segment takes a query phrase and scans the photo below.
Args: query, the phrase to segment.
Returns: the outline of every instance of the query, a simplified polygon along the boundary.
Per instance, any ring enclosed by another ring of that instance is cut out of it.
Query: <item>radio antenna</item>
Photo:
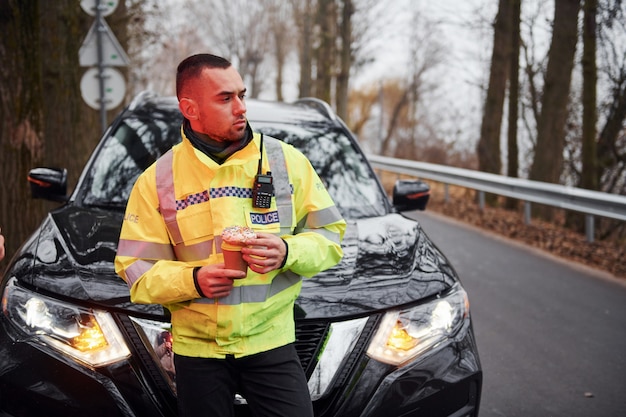
[[[262,175],[262,168],[263,150],[263,134],[261,134],[260,143],[260,157],[258,163],[258,169],[257,171],[258,175]]]

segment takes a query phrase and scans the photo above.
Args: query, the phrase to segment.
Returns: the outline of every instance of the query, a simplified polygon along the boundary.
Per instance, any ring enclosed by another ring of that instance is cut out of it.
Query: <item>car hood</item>
[[[297,305],[307,317],[355,315],[413,303],[435,295],[448,289],[458,281],[456,273],[441,251],[437,248],[420,227],[419,223],[399,214],[389,214],[384,216],[347,222],[348,226],[342,243],[344,254],[342,261],[335,267],[312,278],[304,280],[302,292]]]
[[[423,232],[418,223],[399,214],[390,214],[382,217],[349,221],[343,241],[344,257],[337,266],[304,281],[302,293],[298,300],[297,314],[308,318],[333,317],[365,314],[373,311],[416,302],[446,290],[456,282],[456,274],[444,256]],[[160,306],[138,305],[130,302],[127,284],[115,274],[113,265],[123,214],[107,210],[87,209],[70,204],[50,213],[37,231],[23,246],[11,267],[10,274],[43,292],[53,294],[57,297],[99,304],[108,308],[128,309],[147,314],[163,315],[164,311]]]

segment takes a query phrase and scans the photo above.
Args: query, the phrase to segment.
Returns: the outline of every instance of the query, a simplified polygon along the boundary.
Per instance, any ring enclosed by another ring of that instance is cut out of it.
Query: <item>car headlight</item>
[[[41,295],[18,286],[16,278],[12,278],[7,284],[2,299],[2,308],[5,315],[15,327],[25,334],[28,339],[36,339],[76,360],[93,367],[104,366],[124,359],[130,356],[130,352],[124,341],[123,337],[110,314],[104,311],[84,308]]]
[[[404,364],[454,336],[469,318],[469,303],[466,292],[458,285],[452,292],[445,296],[415,307],[387,312],[383,318],[377,331],[368,348],[367,353],[370,357],[381,362],[397,366]]]

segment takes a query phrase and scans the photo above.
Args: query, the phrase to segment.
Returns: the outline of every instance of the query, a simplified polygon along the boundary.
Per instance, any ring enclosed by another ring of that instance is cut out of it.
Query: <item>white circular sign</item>
[[[100,0],[99,5],[101,12],[101,16],[105,17],[111,15],[118,5],[118,0]],[[96,16],[96,0],[81,0],[80,4],[82,9],[91,16]]]
[[[104,96],[103,100],[105,109],[110,110],[115,108],[121,104],[125,94],[125,81],[123,75],[117,70],[106,66],[103,70],[102,77],[104,81]],[[91,68],[85,72],[81,80],[80,87],[83,100],[92,108],[97,110],[100,109],[101,98],[100,95],[100,80],[98,68]]]

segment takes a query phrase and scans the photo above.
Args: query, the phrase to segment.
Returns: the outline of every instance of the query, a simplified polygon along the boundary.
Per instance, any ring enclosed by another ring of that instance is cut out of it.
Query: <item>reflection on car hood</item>
[[[336,267],[305,280],[302,293],[298,301],[298,314],[308,318],[351,315],[356,315],[409,303],[434,295],[449,288],[456,280],[456,275],[446,259],[421,230],[417,222],[395,213],[386,216],[349,222],[343,242],[344,258]],[[114,272],[113,264],[123,213],[103,210],[90,210],[69,205],[51,213],[34,236],[40,235],[38,241],[33,238],[25,243],[13,266],[11,274],[40,289],[64,297],[93,302],[111,307],[124,308],[151,314],[163,314],[161,306],[143,306],[130,303],[127,284]]]
[[[417,222],[397,214],[391,214],[385,216],[348,222],[348,226],[343,240],[344,258],[336,267],[324,272],[304,281],[303,290],[298,303],[301,312],[308,317],[323,317],[347,315],[355,315],[410,303],[432,296],[449,288],[457,281],[457,275],[445,257],[425,234]]]
[[[150,314],[163,314],[163,307],[140,305],[130,303],[128,286],[114,271],[114,261],[123,214],[115,211],[83,209],[70,204],[50,213],[21,249],[10,272],[14,276],[44,293],[56,294],[60,298],[80,300],[112,307],[127,308]]]

